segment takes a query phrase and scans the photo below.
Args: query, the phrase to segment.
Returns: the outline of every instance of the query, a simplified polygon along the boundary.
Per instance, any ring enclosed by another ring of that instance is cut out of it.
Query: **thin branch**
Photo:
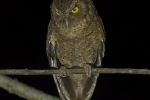
[[[59,69],[53,69],[41,70],[31,69],[33,70],[29,69],[3,69],[5,70],[0,70],[0,74],[9,75],[47,75],[58,74],[60,73]],[[92,71],[92,73],[108,74],[143,74],[148,75],[150,74],[150,70],[146,69],[139,69],[123,68],[93,68]],[[84,74],[85,72],[85,70],[83,69],[66,69],[67,74]]]
[[[56,97],[51,96],[43,92],[28,86],[23,83],[18,82],[16,79],[12,79],[6,76],[2,75],[0,75],[0,87],[8,91],[13,94],[15,94],[26,99],[31,100],[61,100]],[[11,75],[46,75],[59,74],[60,72],[60,70],[58,69],[53,69],[41,70],[31,69],[33,70],[25,69],[3,69],[5,70],[0,70],[0,74]],[[92,73],[109,74],[139,74],[148,75],[150,74],[150,70],[146,69],[135,69],[127,68],[123,69],[119,68],[93,68],[92,71]],[[83,69],[68,69],[66,70],[67,74],[84,74],[85,72],[85,70]]]
[[[16,79],[11,79],[10,77],[2,75],[0,75],[0,87],[6,90],[10,93],[15,94],[28,100],[61,100],[59,99],[58,98],[47,94],[43,92],[32,87],[28,86],[25,84],[20,82]]]

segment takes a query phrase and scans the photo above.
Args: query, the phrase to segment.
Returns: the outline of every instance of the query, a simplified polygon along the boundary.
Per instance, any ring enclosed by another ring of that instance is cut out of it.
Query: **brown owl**
[[[105,33],[102,21],[98,14],[98,13],[95,8],[92,0],[53,0],[53,2],[50,8],[51,12],[51,19],[49,24],[48,27],[47,39],[46,44],[46,50],[50,67],[58,68],[62,71],[63,75],[62,74],[59,76],[53,75],[59,94],[62,100],[90,100],[96,85],[97,79],[99,75],[98,73],[96,74],[92,74],[91,71],[91,66],[92,68],[96,67],[100,67],[102,63],[102,58],[104,57],[105,45],[104,47],[105,37]],[[69,69],[76,68],[84,68],[86,72],[86,74],[73,74],[65,75],[65,68]]]

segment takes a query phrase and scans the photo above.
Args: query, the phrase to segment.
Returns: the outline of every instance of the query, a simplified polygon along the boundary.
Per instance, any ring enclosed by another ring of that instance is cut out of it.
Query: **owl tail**
[[[61,77],[59,76],[53,75],[54,79],[56,85],[60,96],[62,100],[90,100],[91,97],[94,91],[96,85],[97,79],[99,75],[98,73],[96,74],[90,76],[92,77],[88,77],[84,74],[75,74],[69,75],[65,77]]]

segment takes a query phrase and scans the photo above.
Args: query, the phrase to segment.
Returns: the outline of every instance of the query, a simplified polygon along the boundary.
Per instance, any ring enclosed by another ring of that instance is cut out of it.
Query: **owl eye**
[[[60,13],[58,12],[56,12],[56,15],[60,16]]]
[[[72,9],[72,13],[76,13],[80,10],[78,9],[80,8],[76,7]]]

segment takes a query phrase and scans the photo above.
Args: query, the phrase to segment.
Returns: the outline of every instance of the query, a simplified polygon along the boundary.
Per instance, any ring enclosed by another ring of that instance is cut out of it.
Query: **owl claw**
[[[90,77],[91,77],[92,69],[93,68],[89,65],[86,65],[84,68],[87,76]]]
[[[66,77],[67,76],[66,67],[65,66],[61,66],[59,70],[60,70],[60,76],[62,77]]]

